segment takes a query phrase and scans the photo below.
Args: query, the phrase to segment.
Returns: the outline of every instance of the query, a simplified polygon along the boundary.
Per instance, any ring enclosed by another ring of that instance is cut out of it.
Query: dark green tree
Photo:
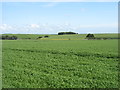
[[[94,35],[89,33],[88,35],[87,33],[86,39],[95,39]]]

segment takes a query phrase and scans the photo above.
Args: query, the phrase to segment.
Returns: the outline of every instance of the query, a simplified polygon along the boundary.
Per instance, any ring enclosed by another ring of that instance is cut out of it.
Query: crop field
[[[48,34],[49,38],[43,38],[41,39],[54,40],[63,40],[61,39],[66,40],[70,40],[68,39],[74,40],[78,40],[85,39],[85,36],[88,34],[76,34],[74,35],[49,35]],[[18,39],[28,39],[28,38],[36,40],[37,38],[37,37],[41,36],[42,37],[46,35],[42,34],[4,34],[2,35],[6,35],[13,36],[14,35],[18,37]],[[94,33],[95,37],[104,37],[109,38],[109,37],[113,38],[117,38],[118,36],[118,34],[95,34]]]
[[[111,40],[82,40],[84,39],[78,40],[74,39],[69,40],[65,40],[64,41],[65,37],[75,38],[79,36],[72,37],[74,36],[69,36],[65,35],[61,36],[54,35],[53,37],[49,37],[48,39],[54,39],[52,40],[42,40],[44,39],[38,40],[3,40],[2,43],[2,70],[3,68],[2,75],[2,84],[3,88],[118,88],[118,41],[117,39]],[[57,39],[61,39],[58,37],[62,37],[64,39],[59,40]]]

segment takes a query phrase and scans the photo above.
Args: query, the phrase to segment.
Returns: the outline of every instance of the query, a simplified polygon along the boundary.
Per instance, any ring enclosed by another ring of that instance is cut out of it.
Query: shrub
[[[43,37],[40,36],[36,39],[41,39]]]
[[[46,38],[50,36],[47,35],[43,37],[45,37]]]

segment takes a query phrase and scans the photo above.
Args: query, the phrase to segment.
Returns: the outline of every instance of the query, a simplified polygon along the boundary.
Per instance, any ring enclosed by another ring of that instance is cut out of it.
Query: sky
[[[1,22],[0,23],[0,34],[8,33],[15,34],[56,34],[59,32],[68,31],[72,31],[80,34],[85,33],[117,33],[118,31],[118,2],[0,2],[0,14],[0,21],[3,21]]]
[[[5,2],[119,2],[119,0],[0,0],[0,1]]]

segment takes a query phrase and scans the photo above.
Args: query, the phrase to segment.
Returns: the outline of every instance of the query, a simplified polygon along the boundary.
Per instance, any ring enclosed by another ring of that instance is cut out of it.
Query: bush
[[[43,37],[40,36],[36,39],[41,39]]]
[[[47,35],[45,36],[43,37],[45,38],[50,37]]]

